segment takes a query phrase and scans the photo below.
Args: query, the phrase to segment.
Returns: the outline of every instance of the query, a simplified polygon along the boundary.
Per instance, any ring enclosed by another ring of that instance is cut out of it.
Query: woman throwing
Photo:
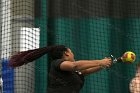
[[[110,67],[112,62],[113,61],[109,58],[105,58],[100,60],[83,60],[75,61],[73,52],[72,52],[70,48],[68,48],[63,45],[57,45],[55,46],[50,46],[42,48],[34,49],[35,50],[30,50],[18,53],[19,54],[13,55],[10,59],[9,67],[10,66],[15,67],[23,65],[33,61],[37,59],[46,54],[48,54],[51,59],[52,59],[48,76],[48,92],[46,93],[80,93],[80,91],[82,88],[84,84],[84,76],[88,74],[94,73],[103,69],[103,68]]]

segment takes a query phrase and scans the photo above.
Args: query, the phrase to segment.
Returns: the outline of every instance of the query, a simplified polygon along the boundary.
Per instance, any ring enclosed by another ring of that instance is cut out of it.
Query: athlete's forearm
[[[76,65],[76,69],[79,70],[83,70],[95,67],[101,67],[102,65],[102,60],[79,60],[81,61],[76,61],[74,64]]]
[[[60,65],[60,69],[62,70],[69,71],[76,71],[76,70],[80,71],[94,67],[107,67],[111,65],[111,59],[104,59],[100,60],[81,60],[74,62],[69,61],[65,61]]]
[[[104,68],[101,66],[96,66],[98,67],[94,67],[87,69],[81,71],[82,74],[87,75],[93,73],[95,73],[101,70],[102,69]]]

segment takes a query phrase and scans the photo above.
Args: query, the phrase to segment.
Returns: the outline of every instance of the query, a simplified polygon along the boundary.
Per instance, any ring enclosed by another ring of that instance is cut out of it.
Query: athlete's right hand
[[[112,59],[110,58],[105,58],[101,60],[101,66],[106,67],[110,67],[112,64]]]

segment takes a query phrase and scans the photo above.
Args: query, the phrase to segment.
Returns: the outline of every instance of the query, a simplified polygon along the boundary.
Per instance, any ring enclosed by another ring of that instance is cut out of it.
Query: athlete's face
[[[74,59],[74,55],[72,51],[70,50],[72,49],[67,48],[67,49],[66,53],[65,53],[69,61],[76,61]]]

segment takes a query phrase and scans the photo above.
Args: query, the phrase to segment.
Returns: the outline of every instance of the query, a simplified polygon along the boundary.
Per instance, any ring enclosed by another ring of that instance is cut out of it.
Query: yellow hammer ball
[[[134,52],[128,51],[124,53],[122,57],[122,61],[128,63],[132,63],[136,60],[136,56]]]

